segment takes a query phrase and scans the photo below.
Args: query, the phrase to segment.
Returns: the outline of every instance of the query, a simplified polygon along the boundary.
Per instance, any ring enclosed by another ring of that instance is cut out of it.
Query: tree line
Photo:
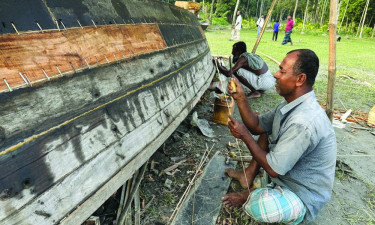
[[[329,0],[278,0],[270,18],[272,22],[276,20],[285,21],[289,14],[296,20],[296,25],[300,24],[301,29],[319,29],[323,31],[328,28],[329,14]],[[235,9],[237,2],[238,8],[242,14],[244,19],[251,22],[256,21],[262,14],[266,16],[273,0],[194,0],[201,4],[201,15],[212,22],[223,23],[232,23]],[[364,34],[369,35],[373,37],[375,28],[375,0],[339,0],[338,5],[337,32],[343,32],[350,33],[360,37]],[[164,0],[174,5],[174,1]]]

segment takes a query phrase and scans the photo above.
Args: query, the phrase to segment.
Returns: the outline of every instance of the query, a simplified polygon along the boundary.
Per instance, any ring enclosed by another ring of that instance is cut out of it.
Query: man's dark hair
[[[277,19],[276,22],[277,23],[280,21]]]
[[[241,41],[236,43],[233,45],[234,50],[239,51],[241,53],[247,52],[247,48],[245,42]]]
[[[293,67],[294,76],[295,75],[297,75],[301,73],[305,73],[306,75],[306,83],[311,86],[313,86],[316,77],[319,69],[319,59],[316,54],[312,50],[308,49],[297,49],[291,51],[287,53],[287,55],[293,52],[298,52],[297,57],[298,55],[298,58],[295,63]]]

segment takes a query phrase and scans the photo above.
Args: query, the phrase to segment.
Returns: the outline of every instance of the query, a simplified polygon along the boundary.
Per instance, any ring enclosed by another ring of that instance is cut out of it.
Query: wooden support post
[[[119,218],[119,225],[123,225],[124,224],[126,215],[129,208],[136,192],[138,189],[144,174],[147,167],[148,161],[142,166],[142,167],[137,177],[136,177],[134,185],[129,196],[129,198],[126,203],[122,212]]]
[[[335,81],[336,71],[336,35],[337,19],[336,21],[337,15],[336,17],[337,11],[337,0],[330,0],[330,7],[329,28],[329,52],[328,73],[327,95],[327,102],[326,113],[332,123],[333,117],[333,97]]]
[[[136,191],[134,198],[134,207],[135,211],[134,216],[134,224],[136,225],[140,225],[140,202],[139,189],[139,187]]]
[[[261,39],[264,31],[266,27],[273,10],[273,9],[275,5],[277,0],[273,0],[272,4],[268,12],[267,16],[265,20],[262,28],[258,37],[254,46],[252,50],[252,53],[255,53]]]

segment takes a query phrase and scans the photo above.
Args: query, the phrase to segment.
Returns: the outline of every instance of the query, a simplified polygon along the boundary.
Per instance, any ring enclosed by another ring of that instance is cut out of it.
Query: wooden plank
[[[172,134],[174,130],[182,121],[188,114],[192,105],[195,105],[200,98],[194,98],[190,105],[187,105],[186,107],[176,118],[169,126],[168,128],[163,131],[158,138],[148,145],[146,149],[139,154],[130,162],[117,174],[112,178],[102,187],[99,190],[83,203],[69,215],[61,221],[61,224],[71,225],[75,225],[77,221],[82,221],[82,218],[86,218],[91,215],[90,212],[94,211],[115,191],[122,185],[123,181],[129,179],[130,177],[129,171],[134,171],[140,167],[139,163],[140,164],[144,163],[156,150],[152,146],[159,146]],[[197,92],[197,96],[201,96],[208,87],[208,83]],[[214,73],[213,69],[211,76],[208,80],[212,79]]]
[[[3,52],[0,56],[0,80],[6,79],[8,83],[13,89],[22,86],[26,85],[24,80],[18,73],[26,74],[31,83],[49,81],[45,74],[50,78],[61,77],[59,70],[63,73],[73,73],[80,69],[84,69],[97,66],[98,62],[104,65],[119,59],[141,54],[153,52],[166,48],[166,44],[156,24],[138,24],[136,25],[124,25],[114,26],[88,27],[84,29],[77,28],[61,31],[47,31],[43,33],[35,33],[19,35],[15,34],[0,36],[0,48]],[[8,90],[4,83],[0,81],[0,91]]]
[[[111,177],[110,173],[113,173],[119,165],[114,165],[108,169],[106,166],[104,175],[101,171],[92,170],[95,164],[110,164],[119,160],[121,161],[119,156],[125,156],[125,164],[121,163],[124,166],[131,155],[137,154],[140,150],[144,148],[147,142],[144,142],[144,137],[147,137],[151,140],[158,136],[158,133],[161,132],[160,122],[159,118],[162,118],[163,124],[168,124],[175,119],[174,118],[175,113],[180,111],[186,104],[186,96],[182,95],[175,100],[176,104],[168,104],[162,114],[152,117],[149,122],[138,127],[119,141],[116,141],[108,146],[105,150],[99,153],[94,159],[90,159],[87,163],[79,169],[68,175],[69,179],[74,179],[66,183],[65,182],[66,179],[57,183],[54,188],[50,189],[45,193],[33,201],[30,205],[34,205],[28,213],[33,214],[32,210],[41,207],[40,211],[46,212],[45,207],[46,205],[51,206],[58,204],[63,209],[61,201],[63,199],[54,199],[47,197],[53,193],[56,195],[56,193],[65,192],[69,193],[77,191],[69,191],[72,186],[79,186],[82,188],[89,185],[91,188],[86,188],[76,193],[69,197],[74,198],[69,201],[70,206],[78,203],[84,199],[87,194],[91,193],[99,184],[100,187],[104,183],[100,183],[94,186],[91,182],[95,182],[90,180],[86,181],[77,180],[78,177],[85,178],[90,177],[90,174],[98,172],[97,173],[101,175],[96,175],[97,182],[105,180],[107,177]],[[66,211],[50,213],[46,214],[53,215],[48,218],[50,222],[57,219],[52,217],[54,217],[68,212]],[[173,89],[177,89],[175,85],[171,85],[167,94],[173,97]],[[118,149],[118,152],[111,152],[109,157],[108,148],[109,146],[113,146],[112,148]],[[47,219],[42,216],[42,218],[34,218],[38,224]],[[19,222],[23,221],[22,217],[12,216],[12,218]],[[136,146],[136,148],[124,150],[122,146]],[[14,208],[14,202],[8,201],[8,208]],[[56,170],[60,169],[58,165],[49,164],[50,170],[56,171],[50,167],[56,166]],[[206,66],[210,62],[208,54],[205,59]],[[192,70],[190,79],[194,80],[195,71]],[[194,84],[190,92],[194,93],[196,89]],[[62,183],[69,186],[60,189]],[[146,135],[143,137],[139,137],[139,132]],[[25,199],[34,197],[33,195],[29,195]],[[198,79],[197,82],[201,83],[203,79]],[[43,202],[44,206],[40,206],[39,202]],[[50,163],[56,161],[51,159]],[[77,181],[77,185],[72,185]],[[25,213],[26,208],[21,214]],[[63,196],[64,199],[69,196]],[[5,219],[4,222],[9,220]]]
[[[111,67],[104,67],[85,72],[81,74],[73,79],[64,79],[59,82],[51,82],[48,86],[44,86],[30,92],[28,91],[0,96],[0,111],[4,114],[0,114],[2,122],[1,126],[4,130],[6,139],[0,139],[1,150],[10,146],[6,142],[14,142],[13,137],[21,141],[33,134],[42,132],[49,129],[52,126],[68,120],[87,111],[87,108],[92,109],[99,106],[115,97],[134,91],[140,83],[152,85],[152,82],[161,77],[167,72],[177,70],[176,66],[173,62],[177,63],[181,65],[197,56],[196,51],[190,51],[195,48],[206,47],[201,45],[205,42],[198,42],[191,47],[187,46],[183,49],[174,48],[147,56],[138,58],[136,61],[125,62]],[[192,53],[182,58],[180,52],[184,50]],[[175,57],[175,61],[165,59],[177,55],[181,57]],[[186,83],[190,81],[185,79]]]

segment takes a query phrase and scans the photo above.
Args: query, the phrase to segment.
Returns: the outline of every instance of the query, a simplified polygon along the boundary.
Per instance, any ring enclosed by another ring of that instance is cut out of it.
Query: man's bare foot
[[[228,175],[229,176],[239,181],[241,186],[244,188],[250,188],[248,187],[252,184],[248,184],[249,180],[246,179],[244,171],[237,171],[230,168],[226,169],[225,170],[225,171]]]
[[[256,92],[251,92],[246,96],[249,98],[257,98],[261,96],[261,93],[258,91],[254,91]]]
[[[226,207],[231,208],[241,207],[246,201],[249,195],[249,191],[248,190],[238,193],[230,193],[223,196],[222,199],[223,203]]]

